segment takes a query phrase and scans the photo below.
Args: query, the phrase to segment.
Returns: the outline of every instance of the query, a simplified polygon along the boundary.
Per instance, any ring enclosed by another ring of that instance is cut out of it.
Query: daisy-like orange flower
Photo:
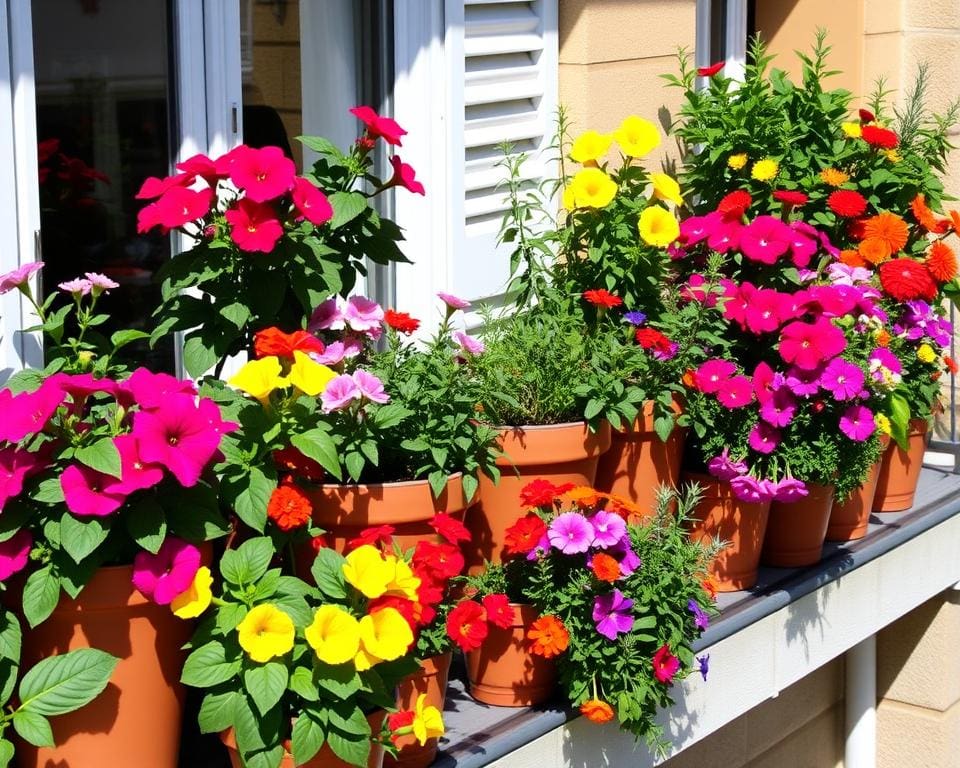
[[[681,383],[686,387],[691,389],[695,387],[696,383],[694,375],[694,371],[691,369],[687,369],[684,373],[681,378]]]
[[[873,265],[879,264],[889,259],[892,254],[889,244],[881,238],[869,237],[860,242],[858,248],[858,252],[861,258],[866,262]]]
[[[883,212],[866,220],[864,227],[864,239],[876,238],[885,241],[892,255],[898,252],[906,245],[908,237],[908,228],[901,216],[888,212]]]
[[[614,712],[610,704],[598,699],[592,699],[583,703],[580,707],[581,714],[593,723],[602,724],[610,721],[614,717]]]
[[[715,599],[717,594],[717,583],[712,577],[708,575],[701,580],[701,585],[710,597],[711,599]]]
[[[631,523],[643,516],[643,513],[639,506],[620,496],[613,494],[607,494],[607,510],[619,516],[629,523]]]
[[[951,222],[954,233],[960,235],[960,211],[952,210],[948,212],[950,217]]]
[[[923,193],[918,193],[911,203],[911,210],[915,218],[920,225],[929,232],[937,234],[942,234],[946,233],[952,223],[947,219],[938,219],[933,212],[927,205],[925,201],[925,197]]]
[[[591,564],[591,569],[594,575],[598,580],[610,583],[616,582],[620,577],[620,566],[616,559],[611,556],[604,553],[598,553],[593,556]]]
[[[943,284],[952,280],[957,276],[958,266],[956,256],[952,248],[942,241],[935,241],[929,250],[926,260],[926,266],[932,276],[938,283]]]
[[[875,336],[875,341],[879,347],[885,347],[889,345],[891,338],[889,332],[882,328]]]
[[[821,180],[829,186],[838,187],[845,183],[850,179],[849,175],[835,168],[827,168],[821,171],[820,176]]]
[[[868,264],[860,254],[858,250],[850,249],[846,249],[841,251],[838,258],[840,262],[848,266],[855,267],[866,267]]]
[[[531,626],[526,635],[527,639],[531,641],[531,652],[545,658],[551,658],[564,652],[569,644],[569,633],[561,621],[554,615],[545,615],[537,619]]]
[[[566,498],[575,503],[581,506],[590,507],[597,505],[601,499],[606,498],[606,495],[594,489],[584,486],[580,486],[567,490],[565,493]]]

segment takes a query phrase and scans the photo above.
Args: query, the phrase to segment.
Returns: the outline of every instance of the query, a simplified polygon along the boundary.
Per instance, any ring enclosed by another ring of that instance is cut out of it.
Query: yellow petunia
[[[748,155],[745,153],[739,153],[732,155],[728,158],[727,163],[728,167],[738,171],[745,167],[748,161]]]
[[[384,607],[360,619],[360,648],[354,660],[357,671],[363,671],[383,661],[393,661],[404,655],[414,640],[413,633],[408,623],[398,611],[391,607]]]
[[[878,413],[873,417],[878,431],[889,436],[891,433],[891,423],[889,419],[885,414]]]
[[[929,364],[934,363],[937,359],[937,354],[929,344],[924,343],[917,349],[917,358],[922,362]]]
[[[663,173],[653,173],[650,177],[654,197],[661,200],[672,202],[679,206],[683,204],[683,200],[679,185],[676,180],[667,174]]]
[[[849,138],[860,138],[862,134],[862,129],[860,123],[856,122],[845,122],[841,124],[841,128],[844,134]]]
[[[438,738],[443,735],[445,731],[442,716],[438,708],[431,706],[426,706],[426,694],[420,693],[417,699],[414,712],[414,718],[412,726],[414,735],[420,745],[425,745],[430,738]]]
[[[664,248],[676,241],[680,233],[678,221],[673,215],[658,205],[654,205],[645,209],[640,216],[638,226],[640,235],[644,242],[655,247]]]
[[[308,396],[315,397],[324,391],[331,380],[338,375],[328,367],[318,363],[300,350],[294,350],[294,362],[290,369],[288,376],[288,381]]]
[[[420,578],[415,575],[407,562],[391,555],[386,557],[386,561],[394,567],[396,573],[387,585],[386,592],[405,597],[416,602],[421,582]]]
[[[263,663],[287,653],[293,648],[295,631],[294,623],[288,614],[274,606],[269,604],[254,606],[238,626],[239,644],[253,661]]]
[[[777,176],[779,170],[779,166],[777,162],[770,158],[764,158],[754,163],[751,172],[752,178],[759,181],[769,181],[773,179]]]
[[[345,580],[368,598],[374,599],[383,595],[396,575],[396,564],[385,559],[379,550],[371,545],[362,545],[351,552],[346,556],[343,571]]]
[[[615,131],[613,135],[624,155],[629,157],[642,158],[659,145],[661,141],[660,132],[653,123],[637,116],[627,116]]]
[[[585,168],[575,174],[564,193],[564,205],[569,210],[581,207],[603,208],[609,204],[615,196],[617,191],[617,185],[608,175],[598,168]]]
[[[205,566],[201,566],[196,573],[192,584],[187,590],[174,598],[170,605],[172,612],[178,617],[184,619],[196,618],[202,614],[209,606],[212,600],[212,593],[211,589],[213,578],[210,569]]]
[[[339,606],[333,605],[322,605],[315,613],[313,622],[304,631],[305,639],[321,662],[334,665],[341,664],[353,659],[359,650],[360,638],[360,622],[352,615]]]
[[[845,183],[849,180],[849,175],[835,168],[826,168],[820,172],[820,177],[822,181],[830,186],[838,187]]]
[[[231,386],[244,392],[262,401],[267,399],[275,389],[287,387],[286,379],[282,375],[282,368],[279,360],[275,355],[260,359],[247,362],[227,383]]]
[[[574,140],[570,153],[571,159],[579,163],[595,162],[604,158],[608,154],[613,138],[610,134],[602,134],[593,130],[587,130]]]

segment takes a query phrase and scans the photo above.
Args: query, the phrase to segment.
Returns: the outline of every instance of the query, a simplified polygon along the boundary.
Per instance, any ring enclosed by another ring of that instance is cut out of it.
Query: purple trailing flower
[[[349,375],[339,375],[330,381],[321,396],[322,407],[323,413],[329,413],[346,408],[355,400],[359,400],[362,396],[361,390],[354,378]]]
[[[820,378],[820,385],[832,393],[836,400],[849,400],[858,396],[864,385],[864,376],[860,367],[843,359],[838,357],[828,363]]]
[[[748,467],[746,463],[742,461],[733,461],[729,456],[729,448],[726,446],[721,454],[709,460],[707,464],[707,468],[710,474],[722,481],[728,481],[740,475],[744,474],[748,471]]]
[[[536,544],[527,555],[526,558],[529,561],[534,561],[547,553],[550,549],[551,545],[548,532],[544,532]]]
[[[735,496],[742,501],[750,503],[760,503],[768,501],[773,498],[773,490],[770,483],[764,480],[759,480],[750,475],[742,475],[730,481],[730,487]]]
[[[774,484],[774,493],[773,500],[788,503],[794,502],[807,496],[809,492],[804,482],[792,477],[785,477]]]
[[[776,449],[780,442],[781,438],[781,434],[778,429],[764,422],[758,422],[751,431],[748,438],[748,442],[751,448],[761,454],[770,454]]]
[[[784,386],[774,391],[772,395],[761,405],[759,413],[761,418],[770,425],[776,427],[783,427],[789,425],[793,419],[797,409],[796,399],[788,387]]]
[[[910,340],[917,340],[925,336],[929,337],[942,347],[949,345],[952,333],[952,324],[946,319],[937,315],[928,303],[920,300],[904,302],[906,309],[899,322],[893,326],[893,330],[896,335],[903,335]]]
[[[618,635],[629,632],[633,627],[634,620],[630,611],[634,602],[616,588],[611,593],[600,595],[595,598],[592,616],[598,633],[611,640],[615,640]]]
[[[594,532],[590,523],[582,514],[575,512],[567,512],[558,516],[553,520],[548,529],[548,536],[550,545],[567,555],[587,552],[594,538]]]
[[[590,518],[589,522],[595,534],[591,545],[603,549],[607,549],[616,545],[627,535],[627,529],[625,521],[618,515],[601,510]]]
[[[622,319],[629,324],[637,326],[641,325],[646,321],[647,317],[643,312],[637,311],[625,312]]]
[[[694,599],[690,599],[688,602],[688,608],[694,616],[694,623],[696,628],[700,630],[706,630],[709,626],[709,616],[705,613]]]
[[[794,367],[789,368],[786,373],[784,380],[785,386],[795,395],[799,397],[808,397],[817,394],[820,388],[820,377],[824,368],[820,366],[811,370],[805,370]]]
[[[623,537],[617,544],[607,550],[607,554],[613,557],[619,561],[621,576],[628,577],[641,567],[642,563],[641,559],[633,550],[630,544],[628,535]]]
[[[873,411],[862,405],[852,405],[843,413],[839,421],[840,430],[850,439],[857,442],[861,442],[868,439],[874,432],[876,428]]]
[[[698,670],[705,682],[709,671],[709,666],[710,654],[705,655],[700,657],[696,657],[696,661],[698,665]]]

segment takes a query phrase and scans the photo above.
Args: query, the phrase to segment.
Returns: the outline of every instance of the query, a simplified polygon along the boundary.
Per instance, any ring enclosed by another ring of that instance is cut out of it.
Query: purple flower
[[[604,549],[614,546],[626,536],[627,530],[625,521],[618,515],[602,510],[591,517],[589,522],[593,529],[594,535],[592,546]]]
[[[797,408],[795,397],[785,385],[777,389],[760,407],[760,417],[771,426],[782,427],[789,425],[793,419]]]
[[[85,277],[91,284],[95,292],[103,291],[118,288],[119,284],[105,275],[99,273],[85,272]]]
[[[452,336],[462,350],[472,355],[479,355],[484,353],[485,349],[484,343],[478,339],[472,337],[461,331],[454,331]]]
[[[709,670],[709,665],[710,655],[708,654],[701,657],[695,657],[698,665],[698,670],[702,676],[703,680],[706,681]]]
[[[357,386],[362,397],[373,402],[381,404],[387,403],[390,399],[389,395],[385,391],[382,381],[377,377],[361,369],[357,369],[353,375],[353,379]]]
[[[764,422],[758,422],[751,431],[748,438],[748,442],[751,448],[761,454],[769,454],[773,452],[779,444],[781,439],[781,435],[779,430]]]
[[[626,322],[636,326],[642,325],[647,319],[645,313],[638,311],[625,312],[622,319]]]
[[[774,500],[782,502],[791,503],[807,496],[809,492],[804,482],[792,477],[784,477],[778,482],[774,484]]]
[[[453,312],[453,311],[466,309],[472,306],[470,302],[451,294],[442,292],[438,292],[437,295],[447,306],[448,310],[448,314]]]
[[[321,396],[322,409],[325,414],[348,407],[352,401],[359,400],[362,396],[361,390],[354,378],[348,375],[339,375],[330,381]]]
[[[594,532],[590,523],[582,514],[575,512],[566,512],[556,517],[548,528],[548,536],[550,544],[555,548],[567,555],[586,552],[589,548],[594,538]]]
[[[827,269],[827,276],[834,285],[847,285],[851,286],[870,281],[872,274],[870,270],[863,267],[856,267],[837,262],[829,265]]]
[[[345,318],[339,297],[334,296],[323,302],[315,308],[309,320],[307,330],[312,333],[321,330],[342,330],[345,326]]]
[[[310,353],[310,356],[314,361],[324,365],[332,366],[337,365],[343,361],[345,357],[345,345],[340,341],[336,341],[327,345],[322,353]]]
[[[729,448],[726,446],[721,454],[709,460],[707,464],[707,468],[710,474],[722,481],[728,481],[740,475],[744,474],[748,471],[748,467],[744,461],[733,461],[729,456]]]
[[[669,360],[675,357],[679,348],[679,344],[675,342],[669,342],[669,346],[667,350],[663,351],[655,350],[652,354],[653,357],[658,360],[665,361]]]
[[[91,292],[93,285],[89,280],[81,278],[75,278],[75,279],[58,284],[58,288],[66,292],[71,294],[76,298],[87,295]]]
[[[788,369],[784,381],[785,386],[795,395],[801,397],[805,397],[814,395],[819,391],[820,385],[820,377],[824,368],[820,367],[809,370],[800,369],[794,366]]]
[[[849,400],[855,398],[863,388],[864,382],[864,376],[860,367],[838,357],[828,363],[820,378],[820,385],[825,389],[831,392],[837,400]]]
[[[529,561],[533,561],[537,559],[548,552],[550,548],[550,542],[548,532],[544,532],[541,536],[537,543],[525,558]]]
[[[880,347],[873,350],[870,354],[868,361],[868,365],[873,379],[877,381],[884,381],[884,376],[882,368],[894,374],[898,374],[902,373],[902,365],[899,359],[888,349],[884,347]]]
[[[611,593],[600,595],[595,598],[592,615],[598,633],[611,640],[615,640],[618,635],[629,632],[633,627],[634,620],[630,612],[634,602],[616,588]]]
[[[759,503],[771,500],[773,495],[771,486],[766,480],[759,480],[749,475],[742,475],[730,481],[730,487],[735,496],[742,501],[750,503]]]
[[[617,544],[607,550],[607,554],[612,556],[619,561],[621,576],[626,577],[631,575],[642,566],[642,562],[638,555],[634,552],[630,544],[628,536],[624,536]]]
[[[0,295],[5,294],[14,289],[18,289],[27,284],[32,275],[44,267],[44,262],[32,262],[23,265],[17,269],[0,276]]]
[[[840,418],[839,425],[841,431],[850,439],[857,442],[861,442],[869,438],[875,431],[874,414],[870,409],[862,405],[854,405],[846,409]]]
[[[693,613],[695,627],[700,630],[706,630],[709,626],[709,616],[705,613],[694,599],[690,599],[688,602],[688,609]]]
[[[377,302],[362,296],[353,296],[348,299],[343,315],[344,320],[352,330],[365,334],[375,339],[379,337],[382,331],[382,324],[384,316],[384,312],[382,308]]]

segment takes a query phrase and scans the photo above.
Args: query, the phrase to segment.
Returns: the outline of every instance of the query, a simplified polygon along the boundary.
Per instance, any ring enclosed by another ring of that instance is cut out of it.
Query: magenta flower
[[[791,259],[794,265],[799,268],[803,268],[808,266],[813,256],[817,251],[817,241],[808,237],[791,227],[790,230],[790,247]]]
[[[247,198],[258,203],[262,203],[276,198],[286,193],[293,187],[296,169],[293,161],[284,155],[283,150],[273,145],[257,149],[241,145],[233,154],[230,170],[230,178],[236,186],[244,191]]]
[[[330,297],[315,308],[309,320],[307,330],[313,332],[320,330],[341,330],[345,328],[345,315],[339,297]]]
[[[808,300],[808,307],[816,314],[820,314],[829,318],[852,314],[862,296],[860,289],[851,286],[841,285],[818,285],[807,288]]]
[[[627,597],[618,589],[614,589],[611,593],[595,596],[592,614],[598,633],[610,640],[615,640],[618,635],[630,632],[633,628],[634,620],[631,611],[633,600]]]
[[[754,292],[746,299],[745,316],[746,327],[754,334],[758,334],[775,331],[781,323],[780,310],[784,303],[784,295],[772,289],[762,289]]]
[[[864,387],[864,375],[859,366],[837,357],[827,364],[820,378],[820,386],[831,392],[837,400],[848,400],[856,398]]]
[[[809,493],[806,484],[802,481],[792,477],[783,477],[779,482],[775,483],[774,500],[786,503],[792,503],[806,497]]]
[[[479,355],[485,353],[485,346],[483,342],[461,331],[453,331],[452,337],[460,347],[461,350],[472,355]]]
[[[316,226],[321,226],[333,217],[333,209],[324,193],[308,180],[302,177],[298,177],[294,179],[292,194],[292,201],[296,210],[301,217],[305,218]]]
[[[773,492],[772,485],[764,480],[759,480],[750,475],[743,475],[730,480],[731,491],[740,500],[749,503],[762,503],[772,499]]]
[[[321,396],[322,409],[324,413],[329,413],[346,408],[355,400],[361,399],[362,395],[359,385],[351,375],[339,375],[330,381]]]
[[[17,269],[0,276],[0,295],[6,294],[12,290],[21,288],[27,284],[32,275],[44,267],[44,262],[32,262],[23,265]]]
[[[11,397],[8,390],[2,390],[6,395],[0,394],[0,404],[3,408],[4,417],[0,425],[0,438],[13,443],[19,442],[26,437],[41,431],[65,399],[65,394],[51,377],[33,393],[21,393]]]
[[[158,464],[169,470],[184,487],[192,487],[197,483],[204,469],[218,453],[222,432],[226,431],[228,425],[219,419],[219,413],[215,417],[208,404],[197,404],[190,395],[173,395],[165,402],[163,407],[154,411],[140,410],[134,416],[132,435],[136,438],[140,459],[145,462]]]
[[[695,216],[683,220],[680,224],[680,241],[687,245],[694,245],[707,238],[712,230],[712,226],[705,216]]]
[[[438,292],[437,295],[446,305],[449,312],[466,309],[472,306],[470,302],[451,294],[442,292]]]
[[[688,301],[696,301],[703,304],[707,307],[712,307],[716,305],[717,301],[717,297],[713,292],[707,293],[705,287],[707,281],[701,274],[696,273],[691,274],[687,282],[681,289],[680,293],[681,297]]]
[[[731,409],[742,407],[748,405],[753,402],[754,398],[753,386],[751,381],[747,376],[736,376],[724,382],[723,387],[718,391],[717,396],[718,401],[726,408]]]
[[[802,370],[796,367],[791,367],[787,372],[784,379],[785,386],[795,395],[801,397],[807,397],[815,395],[819,391],[820,385],[820,377],[823,370],[823,366],[819,366],[809,370]]]
[[[746,322],[746,310],[749,296],[757,289],[750,283],[746,282],[739,286],[731,280],[722,280],[721,284],[724,290],[722,308],[724,317],[743,326]]]
[[[201,563],[200,550],[192,544],[172,536],[167,536],[156,555],[146,551],[139,551],[134,559],[132,582],[142,595],[159,605],[168,605],[178,596],[191,587]]]
[[[71,295],[76,299],[90,293],[93,287],[92,283],[88,279],[76,278],[75,279],[58,284],[58,288]]]
[[[755,368],[753,374],[753,384],[754,392],[758,402],[762,404],[771,399],[779,384],[782,383],[782,375],[774,373],[773,369],[765,362],[761,361]]]
[[[857,442],[865,441],[875,432],[874,414],[870,409],[862,405],[854,405],[847,408],[842,415],[839,421],[840,430],[850,439]]]
[[[629,536],[625,536],[616,544],[608,549],[607,553],[619,561],[621,577],[628,577],[641,567],[642,563],[640,558],[633,550],[629,541]]]
[[[362,397],[373,402],[381,404],[387,403],[391,397],[385,392],[383,383],[379,378],[361,369],[357,369],[353,375],[353,379],[357,386]]]
[[[732,460],[729,455],[729,448],[726,446],[721,454],[711,459],[707,462],[707,468],[710,474],[722,481],[729,481],[736,477],[746,473],[748,471],[748,467],[745,462]]]
[[[416,173],[414,169],[411,165],[404,163],[398,155],[394,155],[390,158],[390,162],[393,169],[393,175],[385,187],[400,186],[415,194],[425,195],[425,190],[424,186],[420,181],[416,179]]]
[[[902,362],[888,348],[880,347],[873,350],[870,354],[868,361],[869,368],[872,373],[872,378],[878,381],[884,381],[883,372],[879,369],[884,368],[894,374],[902,373]]]
[[[195,396],[198,392],[192,381],[179,379],[166,373],[154,373],[142,367],[136,369],[129,378],[119,384],[118,391],[118,398],[127,406],[135,403],[143,409],[154,409],[163,407],[170,397],[180,394]]]
[[[120,494],[125,496],[139,490],[153,487],[163,480],[164,474],[162,467],[144,462],[140,456],[136,438],[130,434],[125,434],[114,437],[114,443],[121,457],[121,479],[109,478],[104,485],[104,491]]]
[[[693,614],[695,627],[699,630],[706,630],[709,626],[709,617],[694,599],[690,599],[688,602],[688,609]]]
[[[705,393],[716,393],[725,385],[736,372],[736,365],[730,361],[721,359],[710,359],[701,364],[694,374],[694,381],[698,389]]]
[[[846,340],[842,331],[825,318],[820,317],[812,323],[796,321],[790,323],[781,332],[779,349],[781,357],[786,361],[803,370],[812,370],[824,362],[840,354],[846,347]]]
[[[5,582],[9,577],[25,568],[29,560],[29,554],[34,540],[29,530],[21,529],[10,538],[0,543],[0,582]]]
[[[784,427],[790,424],[793,419],[797,409],[797,404],[794,396],[787,387],[783,386],[774,391],[773,395],[762,403],[759,413],[761,418],[770,425],[776,427]]]
[[[239,200],[237,204],[226,211],[224,217],[230,225],[230,234],[239,251],[270,253],[283,235],[283,227],[279,220],[273,207],[264,203],[255,202],[252,198],[246,197]]]
[[[378,303],[368,298],[360,296],[351,296],[347,301],[343,316],[346,322],[352,330],[366,334],[375,339],[381,334],[384,315],[384,311]]]
[[[85,466],[77,464],[67,467],[60,476],[60,483],[67,508],[77,516],[107,517],[121,507],[127,495],[117,490],[108,490],[111,485],[116,483],[116,479]]]
[[[718,212],[712,212],[705,217],[709,230],[707,240],[708,247],[712,250],[722,253],[737,249],[744,229],[743,224],[737,219],[728,219]]]
[[[755,424],[748,437],[748,442],[751,448],[761,454],[770,454],[776,449],[781,440],[781,435],[779,430],[765,422],[760,421]]]
[[[548,528],[548,537],[551,545],[563,553],[568,555],[585,552],[588,550],[594,538],[594,532],[590,523],[582,514],[575,512],[567,512],[558,516],[553,520]]]
[[[627,535],[626,523],[619,515],[602,510],[600,510],[590,518],[589,522],[594,534],[592,546],[605,549],[615,546]]]
[[[119,287],[119,283],[114,281],[105,275],[98,273],[86,272],[85,277],[91,284],[95,294],[101,291],[107,291]]]
[[[753,261],[769,265],[775,264],[778,258],[785,253],[790,247],[793,235],[789,227],[777,218],[765,215],[758,217],[744,228],[740,236],[739,247],[745,257]]]
[[[0,511],[2,511],[7,501],[18,496],[22,491],[24,482],[26,478],[43,468],[46,460],[39,454],[22,450],[12,446],[0,449]]]

